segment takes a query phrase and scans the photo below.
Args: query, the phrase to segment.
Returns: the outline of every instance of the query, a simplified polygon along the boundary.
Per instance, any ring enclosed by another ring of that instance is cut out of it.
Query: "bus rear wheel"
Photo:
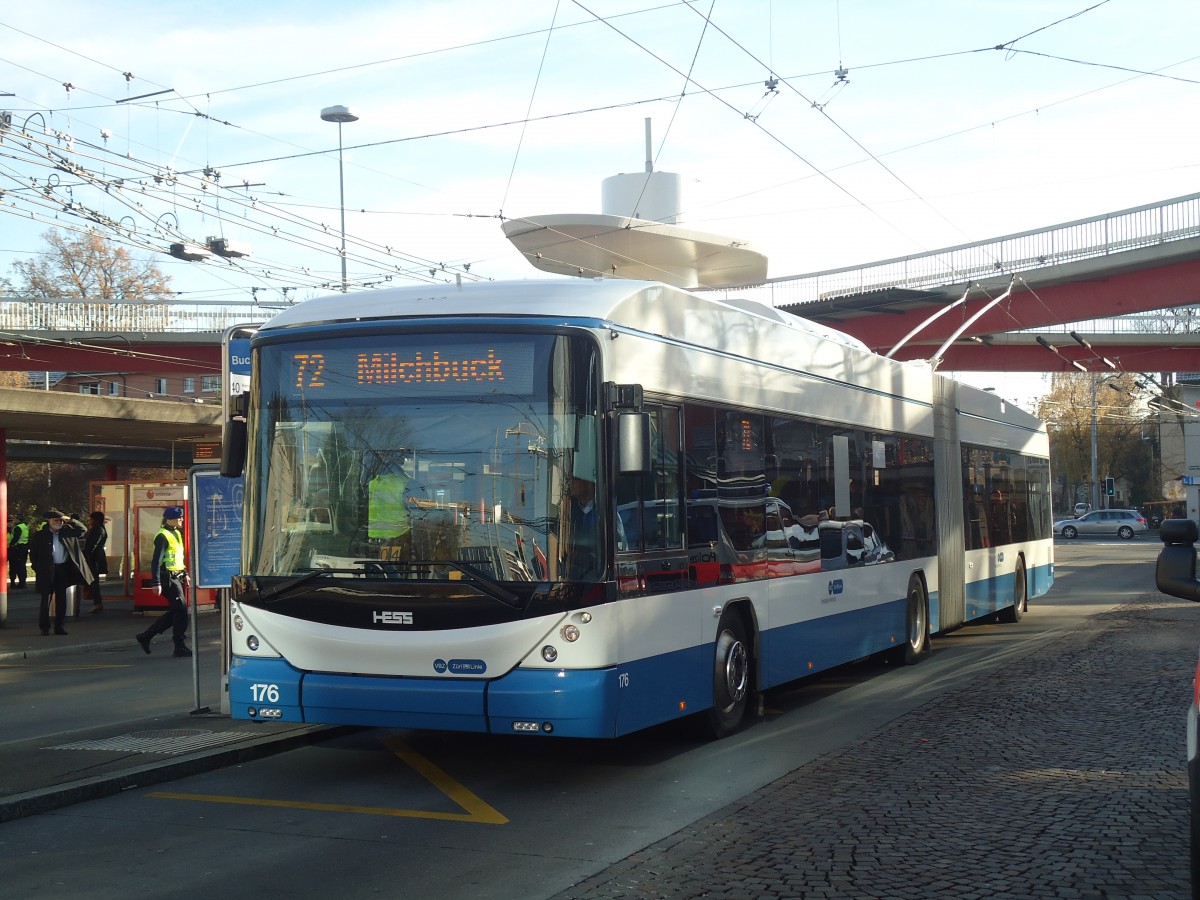
[[[1013,605],[1001,612],[1001,621],[1013,623],[1019,622],[1027,608],[1028,603],[1025,565],[1023,560],[1018,560],[1015,573],[1015,580],[1013,592]]]
[[[929,649],[928,601],[922,579],[914,574],[910,579],[907,596],[906,625],[906,639],[904,645],[895,649],[893,658],[896,662],[911,665],[918,664]]]
[[[737,731],[745,717],[749,702],[751,661],[744,624],[736,614],[726,614],[721,619],[716,638],[713,665],[713,706],[708,712],[708,729],[714,738],[722,738]]]

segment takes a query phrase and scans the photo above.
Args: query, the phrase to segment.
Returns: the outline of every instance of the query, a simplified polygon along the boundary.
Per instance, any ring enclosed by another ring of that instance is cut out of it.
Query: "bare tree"
[[[71,299],[102,301],[166,300],[175,294],[169,287],[169,279],[154,262],[134,259],[125,248],[117,246],[97,233],[71,233],[51,230],[43,234],[49,250],[34,259],[17,261],[12,264],[16,274],[16,290],[30,298]]]

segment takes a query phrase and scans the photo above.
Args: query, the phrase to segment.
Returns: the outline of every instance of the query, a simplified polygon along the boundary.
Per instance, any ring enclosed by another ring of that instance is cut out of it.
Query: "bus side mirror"
[[[649,413],[623,412],[616,416],[617,434],[618,469],[621,474],[632,474],[649,473],[652,469],[650,455],[650,417]]]
[[[1160,537],[1164,545],[1159,555],[1156,568],[1156,585],[1158,590],[1168,595],[1194,601],[1200,601],[1200,583],[1196,579],[1196,551],[1194,545],[1200,535],[1200,528],[1194,520],[1188,519],[1165,519],[1160,528]]]
[[[222,436],[222,447],[220,473],[223,477],[236,478],[243,473],[247,448],[247,421],[248,395],[243,393],[230,400],[230,417],[224,424]]]

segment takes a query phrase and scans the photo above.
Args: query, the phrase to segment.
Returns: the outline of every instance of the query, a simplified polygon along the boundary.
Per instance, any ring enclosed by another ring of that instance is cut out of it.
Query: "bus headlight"
[[[551,663],[557,659],[558,653],[557,649],[551,645],[545,645],[542,649],[541,653],[544,660]]]
[[[249,635],[246,641],[248,648],[252,651],[258,651],[260,644],[259,639],[254,635]]]
[[[235,630],[240,632],[244,626],[244,622],[241,616],[235,614],[232,619],[232,623]]]
[[[572,643],[578,640],[580,636],[580,629],[576,626],[572,624],[564,625],[560,630],[560,633],[563,639],[569,643]]]

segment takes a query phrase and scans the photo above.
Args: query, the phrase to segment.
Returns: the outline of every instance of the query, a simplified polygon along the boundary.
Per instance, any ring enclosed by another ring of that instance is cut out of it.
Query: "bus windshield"
[[[315,571],[348,578],[544,581],[597,578],[602,574],[596,514],[598,388],[594,345],[587,337],[546,334],[376,333],[263,344],[258,351],[247,489],[254,515],[246,524],[248,575],[289,577]],[[575,501],[581,497],[591,517],[578,515]]]

